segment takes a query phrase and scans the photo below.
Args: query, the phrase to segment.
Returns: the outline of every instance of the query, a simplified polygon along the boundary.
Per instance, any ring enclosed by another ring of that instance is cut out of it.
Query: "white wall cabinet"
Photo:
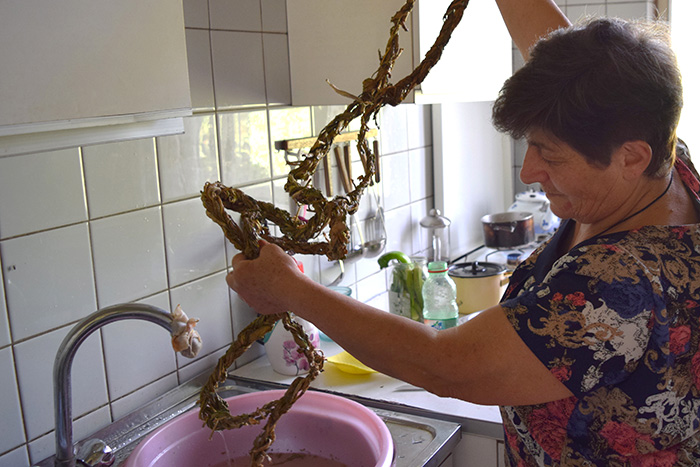
[[[349,3],[343,0],[293,0],[287,2],[288,28],[292,98],[292,105],[324,105],[349,103],[348,99],[337,94],[326,84],[326,79],[339,88],[356,95],[361,91],[362,81],[373,74],[379,64],[378,51],[384,51],[389,35],[390,19],[403,4],[405,0],[355,0]],[[494,100],[504,80],[512,74],[512,43],[494,0],[471,0],[442,57],[418,89],[407,98],[405,102],[427,103],[489,101]],[[410,31],[400,34],[401,47],[405,50],[397,61],[391,77],[395,83],[412,71],[421,61],[439,33],[450,0],[418,0],[411,17]]]
[[[182,131],[182,116],[191,115],[191,109],[182,2],[178,0],[66,0],[59,2],[36,0],[2,0],[0,7],[0,156],[128,138],[132,135],[144,136]]]

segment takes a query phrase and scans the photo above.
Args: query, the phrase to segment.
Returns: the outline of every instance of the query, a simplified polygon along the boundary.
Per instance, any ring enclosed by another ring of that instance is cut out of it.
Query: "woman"
[[[554,236],[515,271],[503,301],[460,326],[441,331],[375,309],[322,287],[298,272],[295,261],[274,245],[264,244],[258,259],[252,261],[236,256],[227,283],[260,314],[291,311],[311,321],[353,355],[375,369],[440,395],[502,407],[508,459],[511,465],[696,465],[700,460],[700,321],[698,299],[700,261],[699,184],[690,167],[677,158],[675,129],[681,105],[680,78],[672,55],[656,33],[614,21],[599,21],[585,27],[558,30],[540,42],[537,38],[568,23],[553,3],[546,0],[502,0],[498,3],[512,37],[529,62],[507,82],[494,106],[494,122],[499,129],[527,139],[528,147],[521,174],[524,184],[540,183],[548,195],[553,212],[566,220]]]

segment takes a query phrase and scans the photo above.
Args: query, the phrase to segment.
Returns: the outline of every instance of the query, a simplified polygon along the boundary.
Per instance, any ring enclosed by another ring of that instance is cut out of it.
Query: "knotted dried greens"
[[[299,206],[307,205],[314,214],[310,219],[302,219],[269,203],[256,200],[238,189],[228,187],[219,182],[205,184],[201,197],[208,216],[222,228],[227,239],[249,259],[256,258],[259,253],[258,239],[262,238],[292,253],[324,255],[330,260],[343,259],[347,254],[350,235],[346,222],[347,216],[357,211],[362,194],[373,182],[377,154],[371,150],[366,138],[369,126],[384,105],[396,106],[401,103],[412,89],[423,81],[432,67],[437,63],[454,29],[460,22],[469,0],[453,0],[445,14],[442,28],[435,42],[421,63],[408,75],[395,84],[390,83],[391,71],[402,50],[399,45],[399,29],[407,30],[406,23],[416,0],[407,0],[391,19],[389,38],[384,53],[379,55],[379,65],[373,76],[364,80],[361,95],[355,96],[332,86],[340,94],[352,99],[351,103],[323,129],[305,157],[293,167],[288,176],[284,189]],[[310,343],[301,326],[293,321],[289,312],[275,315],[260,316],[242,331],[218,363],[200,394],[200,418],[214,431],[261,423],[267,417],[263,432],[256,438],[251,454],[252,466],[261,466],[268,457],[266,452],[275,438],[275,425],[279,419],[306,390],[323,368],[323,355]],[[217,386],[226,379],[226,371],[255,341],[263,337],[279,319],[291,333],[309,362],[310,370],[307,375],[295,379],[281,399],[269,403],[251,414],[231,415],[226,402],[215,393]],[[355,118],[360,118],[357,149],[362,159],[367,161],[364,174],[359,176],[353,190],[328,200],[312,183],[314,174],[323,158],[328,155],[335,139]],[[272,236],[267,225],[268,221],[277,226],[282,235],[278,237]],[[227,214],[227,209],[241,214],[237,223]],[[329,232],[319,240],[327,227]]]

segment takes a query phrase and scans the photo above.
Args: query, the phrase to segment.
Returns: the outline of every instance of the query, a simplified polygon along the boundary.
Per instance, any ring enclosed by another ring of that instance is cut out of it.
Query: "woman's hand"
[[[300,270],[298,262],[276,245],[260,240],[260,253],[258,258],[251,260],[246,259],[242,254],[236,255],[232,260],[233,271],[227,275],[226,280],[229,286],[250,306],[257,312],[261,314],[274,314],[288,311],[292,293],[300,282],[307,280]]]

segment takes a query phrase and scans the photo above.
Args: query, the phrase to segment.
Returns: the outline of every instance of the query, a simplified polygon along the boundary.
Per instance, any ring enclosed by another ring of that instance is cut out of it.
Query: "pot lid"
[[[468,278],[487,277],[497,275],[503,273],[506,269],[503,265],[495,263],[485,262],[476,262],[459,263],[450,267],[448,273],[451,277],[464,278]]]
[[[451,223],[449,219],[441,215],[440,210],[436,209],[431,209],[428,215],[422,219],[421,218],[420,224],[422,227],[435,229],[444,228],[448,227]]]

